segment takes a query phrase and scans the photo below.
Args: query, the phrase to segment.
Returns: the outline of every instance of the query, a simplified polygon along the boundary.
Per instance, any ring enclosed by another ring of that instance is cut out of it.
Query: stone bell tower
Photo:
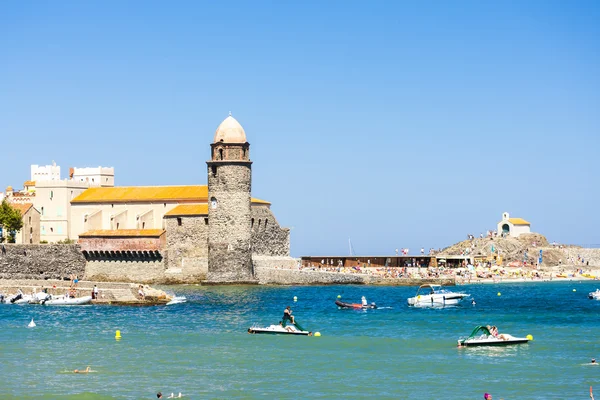
[[[246,140],[245,130],[230,114],[217,128],[211,148],[211,160],[207,161],[208,169],[208,214],[209,218],[208,241],[208,271],[206,283],[221,284],[257,283],[253,274],[251,239],[251,162],[249,156],[249,144]]]

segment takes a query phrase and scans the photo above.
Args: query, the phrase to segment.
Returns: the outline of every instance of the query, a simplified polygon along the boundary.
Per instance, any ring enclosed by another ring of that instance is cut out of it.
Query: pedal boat
[[[418,307],[440,307],[456,305],[460,303],[465,298],[470,296],[469,294],[453,292],[443,288],[441,285],[425,284],[419,287],[415,296],[407,299],[409,306]]]
[[[468,338],[460,338],[458,341],[458,347],[489,346],[503,346],[528,343],[531,337],[519,338],[521,337],[515,337],[509,334],[504,333],[494,337],[486,326],[477,326]]]
[[[600,289],[596,289],[596,291],[592,292],[589,293],[588,296],[589,299],[600,300]]]
[[[271,325],[265,328],[254,326],[248,329],[248,334],[260,334],[283,335],[293,335],[308,336],[312,336],[312,332],[304,330],[296,324],[292,324],[284,325],[281,324],[277,325]]]

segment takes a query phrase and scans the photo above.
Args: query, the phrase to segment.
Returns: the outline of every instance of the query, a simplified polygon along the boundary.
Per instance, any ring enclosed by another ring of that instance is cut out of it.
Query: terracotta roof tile
[[[509,218],[509,220],[508,221],[512,223],[514,225],[529,225],[531,224],[527,221],[521,218]]]
[[[31,203],[11,203],[12,208],[16,209],[17,210],[21,213],[21,216],[25,215],[29,210],[29,209],[33,207],[33,204]]]
[[[203,215],[208,215],[208,204],[186,204],[182,205],[179,205],[165,214],[165,216],[180,216]]]
[[[71,201],[71,203],[103,203],[112,202],[116,203],[121,202],[180,201],[186,201],[207,202],[208,198],[208,187],[205,185],[191,185],[189,186],[177,186],[115,187],[107,187],[89,188]]]

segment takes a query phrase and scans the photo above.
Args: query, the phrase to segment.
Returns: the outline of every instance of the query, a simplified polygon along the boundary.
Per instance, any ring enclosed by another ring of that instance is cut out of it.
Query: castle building
[[[254,271],[257,266],[294,265],[295,261],[290,256],[289,229],[280,227],[267,201],[251,197],[251,163],[244,128],[230,115],[217,128],[211,146],[211,155],[207,165],[207,185],[126,187],[97,187],[88,189],[71,201],[72,233],[78,236],[82,251],[87,260],[86,279],[153,282],[203,282],[215,284],[240,283],[256,283]]]
[[[518,237],[522,234],[531,232],[530,223],[525,220],[521,218],[511,218],[508,212],[504,212],[502,215],[502,220],[498,223],[497,228],[497,232],[503,236]]]

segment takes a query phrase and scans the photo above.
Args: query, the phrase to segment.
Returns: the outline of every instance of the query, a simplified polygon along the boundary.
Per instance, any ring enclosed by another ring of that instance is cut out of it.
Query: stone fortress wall
[[[70,275],[75,274],[80,278],[84,277],[86,266],[86,261],[78,245],[56,244],[4,244],[5,251],[0,251],[0,279],[69,279]]]
[[[261,256],[288,257],[290,253],[290,232],[289,228],[281,228],[272,212],[267,206],[252,206],[252,220],[251,224],[252,234],[252,251],[254,255]]]
[[[208,269],[208,216],[200,215],[200,216],[170,217],[165,217],[166,241],[166,247],[164,251],[164,278],[165,282],[198,282],[205,279]]]

